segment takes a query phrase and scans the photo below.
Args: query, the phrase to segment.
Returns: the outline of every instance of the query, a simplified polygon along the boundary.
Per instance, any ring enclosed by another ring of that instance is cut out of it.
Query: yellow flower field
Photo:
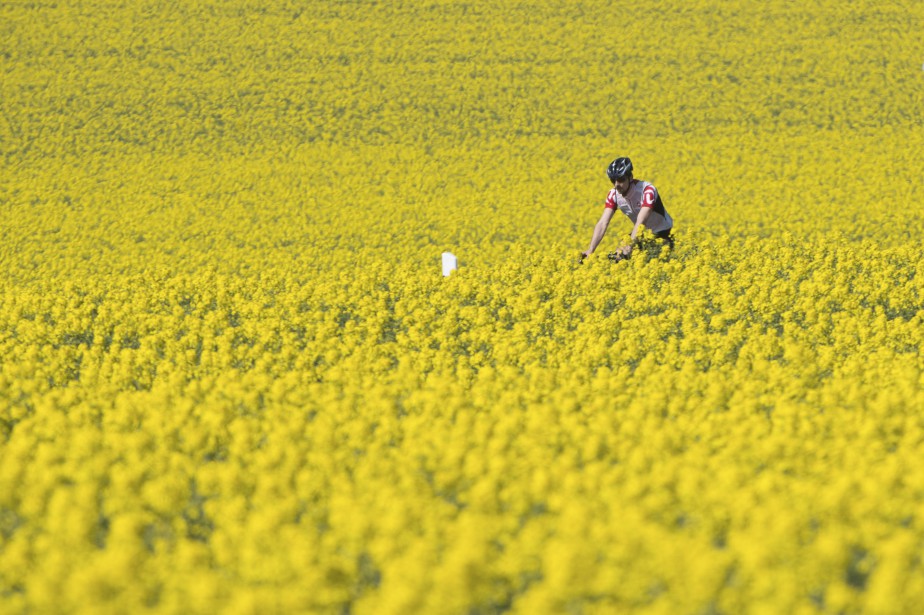
[[[697,614],[916,613],[924,601],[924,277],[918,274],[924,225],[921,154],[924,150],[924,2],[671,1],[397,2],[312,0],[83,2],[18,0],[0,4],[0,610],[7,613]],[[579,265],[608,191],[606,164],[631,155],[638,176],[656,184],[677,226],[673,253],[646,248],[625,263],[606,260],[632,228],[616,218],[596,255]],[[441,252],[459,256],[459,271],[441,277]]]

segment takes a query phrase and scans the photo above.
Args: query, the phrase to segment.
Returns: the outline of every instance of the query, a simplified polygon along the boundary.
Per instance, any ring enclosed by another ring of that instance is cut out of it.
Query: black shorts
[[[654,234],[655,237],[665,242],[665,244],[672,248],[674,247],[674,239],[671,233],[672,232],[672,228],[666,230],[655,233]]]

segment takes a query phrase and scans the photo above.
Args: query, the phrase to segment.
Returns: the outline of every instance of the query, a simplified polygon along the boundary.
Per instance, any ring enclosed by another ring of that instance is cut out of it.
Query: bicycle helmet
[[[615,182],[619,179],[629,175],[632,173],[633,168],[631,160],[627,157],[621,157],[614,160],[609,166],[607,170],[607,175],[611,182]]]

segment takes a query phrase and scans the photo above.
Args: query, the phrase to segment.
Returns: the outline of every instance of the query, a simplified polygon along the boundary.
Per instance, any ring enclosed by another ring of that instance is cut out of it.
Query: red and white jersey
[[[617,209],[629,217],[633,223],[637,223],[637,218],[642,208],[651,208],[652,210],[645,222],[645,226],[653,232],[657,233],[671,229],[673,225],[673,220],[666,211],[656,188],[650,183],[642,180],[632,179],[626,195],[622,195],[614,188],[610,190],[604,207],[611,209]]]

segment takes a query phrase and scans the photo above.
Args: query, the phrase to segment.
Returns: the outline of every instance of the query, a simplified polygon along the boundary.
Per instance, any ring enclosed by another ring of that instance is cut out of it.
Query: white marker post
[[[444,277],[448,277],[452,271],[457,270],[458,262],[456,256],[449,252],[443,252],[442,255],[442,273]]]

